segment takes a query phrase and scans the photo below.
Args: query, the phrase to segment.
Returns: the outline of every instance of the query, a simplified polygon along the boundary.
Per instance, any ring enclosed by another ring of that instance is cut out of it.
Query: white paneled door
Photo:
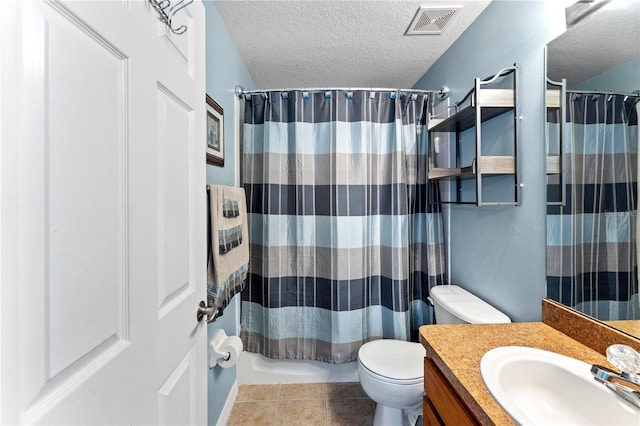
[[[1,178],[0,195],[0,422],[4,424],[206,424],[206,326],[195,319],[198,302],[206,299],[205,144],[205,93],[204,6],[199,0],[177,13],[173,26],[186,25],[188,31],[180,36],[170,33],[146,0],[84,1],[0,1],[0,167]]]

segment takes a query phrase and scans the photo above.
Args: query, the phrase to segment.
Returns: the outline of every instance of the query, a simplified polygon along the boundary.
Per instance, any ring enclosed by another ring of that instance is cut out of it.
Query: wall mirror
[[[636,245],[636,232],[640,230],[638,222],[638,117],[640,108],[640,4],[637,0],[612,0],[568,26],[568,30],[549,43],[546,48],[547,68],[546,121],[547,189],[547,297],[640,338],[640,297],[638,293],[638,251]]]

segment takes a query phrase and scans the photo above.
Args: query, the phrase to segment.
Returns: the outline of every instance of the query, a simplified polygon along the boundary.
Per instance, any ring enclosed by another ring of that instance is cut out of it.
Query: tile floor
[[[375,408],[373,401],[369,399],[362,389],[359,382],[351,383],[280,384],[274,385],[241,385],[227,425],[231,426],[238,425],[303,425],[307,426],[316,425],[346,425],[350,426],[363,425],[372,425]]]

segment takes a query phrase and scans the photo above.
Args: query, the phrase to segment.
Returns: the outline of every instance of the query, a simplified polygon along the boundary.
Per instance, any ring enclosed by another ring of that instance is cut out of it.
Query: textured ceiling
[[[215,4],[252,77],[257,88],[263,89],[315,87],[388,87],[411,88],[431,66],[455,41],[488,5],[490,0],[441,1],[427,0],[371,0],[365,1],[343,0],[216,0]],[[453,17],[441,35],[403,35],[420,6],[457,6],[463,6]]]
[[[616,0],[579,22],[548,44],[548,76],[557,82],[566,77],[568,88],[572,86],[637,57],[640,55],[640,0]]]

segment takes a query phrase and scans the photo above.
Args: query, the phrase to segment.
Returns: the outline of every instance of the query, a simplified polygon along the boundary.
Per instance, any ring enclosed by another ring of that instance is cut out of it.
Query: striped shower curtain
[[[547,297],[603,320],[620,320],[640,318],[638,306],[638,279],[636,233],[637,209],[637,187],[638,117],[636,106],[639,98],[623,95],[568,93],[562,160],[565,188],[563,204],[547,206]]]
[[[246,193],[250,236],[250,267],[246,290],[242,293],[241,334],[246,350],[273,358],[304,359],[341,363],[356,361],[358,348],[369,340],[381,338],[410,339],[419,325],[431,322],[431,314],[426,302],[430,286],[444,282],[444,258],[441,216],[433,199],[438,194],[426,181],[427,148],[426,119],[429,102],[426,95],[382,92],[333,90],[324,92],[269,92],[245,97],[242,178]]]

